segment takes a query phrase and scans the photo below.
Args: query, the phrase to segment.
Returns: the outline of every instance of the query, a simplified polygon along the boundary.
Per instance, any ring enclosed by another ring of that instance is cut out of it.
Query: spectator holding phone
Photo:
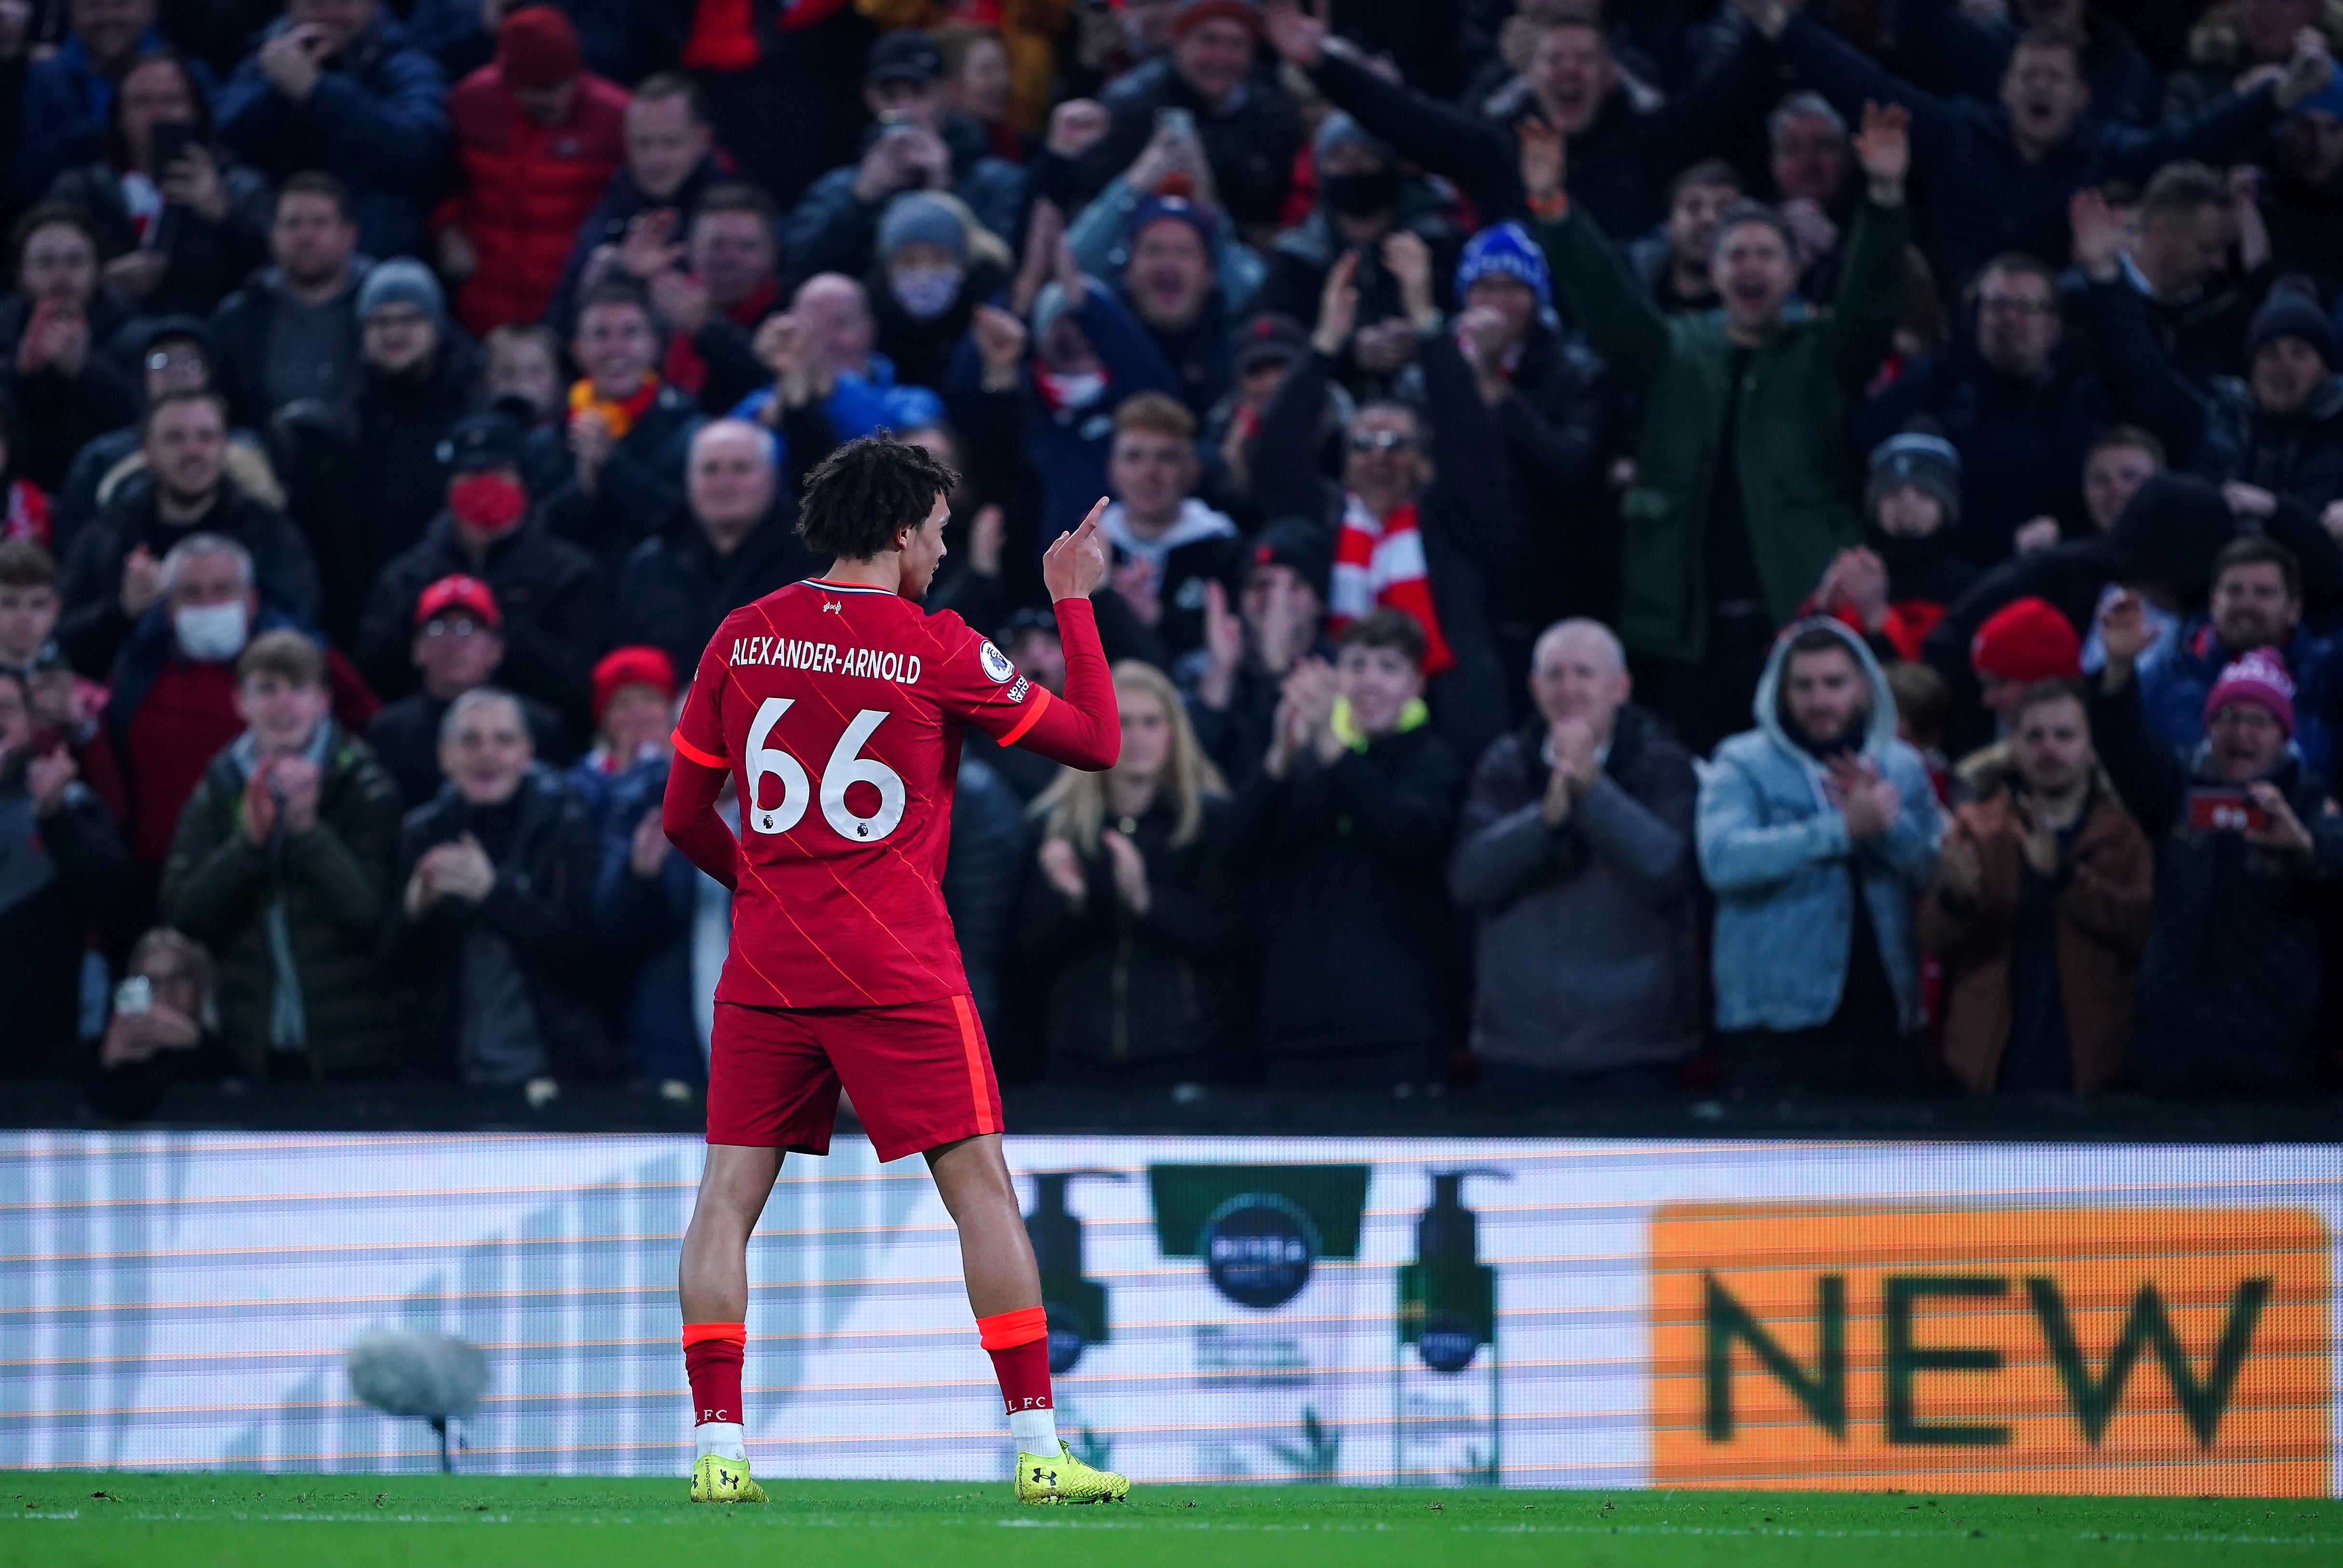
[[[1959,808],[1940,852],[1937,883],[1921,906],[1920,940],[1946,966],[1944,1063],[1954,1080],[1974,1093],[2097,1092],[2117,1085],[2126,1075],[2136,971],[2152,919],[2154,861],[2147,842],[2098,768],[2084,695],[2070,680],[2046,680],[2028,687],[2011,707],[2009,743],[1996,749],[1976,800]]]
[[[84,1076],[84,1092],[102,1116],[133,1121],[151,1114],[173,1082],[220,1079],[235,1072],[235,1063],[218,1040],[218,1018],[212,962],[204,946],[175,930],[157,926],[140,937],[129,954],[126,976],[114,990],[112,1013]]]
[[[2268,650],[2250,651],[2224,668],[2204,702],[2205,742],[2183,752],[2150,730],[2135,669],[2151,638],[2137,597],[2127,592],[2110,603],[2099,619],[2108,660],[2091,691],[2092,725],[2114,784],[2156,849],[2155,922],[2140,969],[2132,1060],[2147,1088],[2163,1095],[2294,1091],[2308,1082],[2319,990],[2317,897],[2343,877],[2343,816],[2337,815],[2326,784],[2303,764],[2293,743],[2297,720],[2294,681]]]
[[[47,197],[80,207],[93,218],[106,284],[147,316],[206,315],[253,270],[266,263],[272,203],[267,183],[215,146],[204,87],[193,65],[172,50],[160,50],[136,57],[124,73],[99,156],[59,174]]]

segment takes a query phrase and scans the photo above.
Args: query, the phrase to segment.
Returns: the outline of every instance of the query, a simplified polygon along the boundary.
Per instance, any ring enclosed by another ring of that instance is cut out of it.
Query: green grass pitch
[[[1383,1491],[1314,1487],[1140,1486],[1121,1507],[1019,1509],[1003,1484],[823,1482],[765,1483],[775,1499],[767,1506],[692,1507],[681,1481],[397,1475],[118,1474],[0,1472],[0,1564],[7,1568],[337,1568],[387,1564],[495,1568],[720,1568],[736,1563],[774,1568],[819,1562],[851,1568],[958,1568],[998,1563],[1023,1568],[1221,1568],[1325,1563],[1348,1568],[1503,1568],[1557,1565],[1905,1568],[1921,1563],[2069,1566],[2343,1562],[2343,1505],[2333,1502],[1618,1492]]]

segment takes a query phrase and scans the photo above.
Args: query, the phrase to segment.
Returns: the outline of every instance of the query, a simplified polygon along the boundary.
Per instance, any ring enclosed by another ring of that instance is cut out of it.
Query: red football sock
[[[686,1324],[681,1334],[695,1412],[695,1423],[742,1422],[742,1373],[745,1352],[745,1324],[730,1323]]]
[[[991,1357],[1008,1412],[1052,1409],[1045,1308],[1036,1306],[977,1320],[981,1343]]]

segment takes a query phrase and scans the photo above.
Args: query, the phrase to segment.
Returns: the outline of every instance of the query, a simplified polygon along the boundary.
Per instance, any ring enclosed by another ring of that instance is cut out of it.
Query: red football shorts
[[[707,1142],[826,1154],[842,1084],[881,1161],[890,1161],[972,1136],[1002,1131],[1002,1111],[986,1040],[970,997],[959,995],[925,1002],[887,1007],[779,1010],[717,1001],[711,1039]]]

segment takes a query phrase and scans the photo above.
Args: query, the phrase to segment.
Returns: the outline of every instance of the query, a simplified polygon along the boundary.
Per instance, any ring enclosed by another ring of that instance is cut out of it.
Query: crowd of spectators
[[[936,450],[960,474],[934,608],[959,612],[1045,688],[1063,678],[1039,555],[1102,493],[1115,563],[1097,604],[1122,711],[1121,761],[1090,776],[967,737],[944,890],[1002,1072],[1192,1100],[1215,1086],[1513,1096],[2293,1094],[2333,1081],[2343,1024],[2343,822],[2331,789],[2343,704],[2343,5],[2336,0],[0,0],[0,1072],[72,1077],[106,1114],[147,1114],[177,1081],[437,1079],[537,1105],[597,1080],[689,1101],[700,1080],[728,900],[667,846],[658,819],[679,682],[728,611],[823,567],[793,531],[799,478],[840,442],[883,430]]]

